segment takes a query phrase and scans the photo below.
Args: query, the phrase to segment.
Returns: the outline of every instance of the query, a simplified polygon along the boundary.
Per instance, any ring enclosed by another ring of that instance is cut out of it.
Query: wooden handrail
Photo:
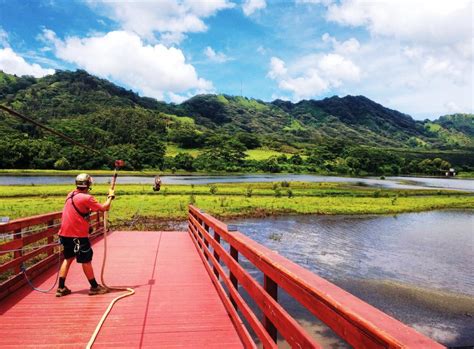
[[[241,254],[264,274],[264,288],[267,294],[263,299],[263,326],[275,341],[276,335],[275,329],[293,346],[291,342],[295,337],[302,336],[303,329],[296,327],[290,328],[272,315],[277,297],[277,289],[282,288],[292,297],[328,326],[339,336],[355,348],[443,348],[445,347],[402,323],[333,284],[263,246],[236,230],[229,231],[228,226],[193,206],[189,206],[189,232],[203,257],[204,262],[213,264],[208,270],[211,276],[217,277],[216,272],[227,288],[234,305],[239,309],[265,346],[265,342],[259,334],[260,326],[249,320],[245,314],[241,300],[238,295],[235,279],[241,285],[260,307],[262,301],[253,297],[262,297],[261,293],[248,286],[254,282],[248,280],[246,274],[241,272],[235,254]],[[223,274],[219,261],[223,262],[229,270],[235,281],[231,283],[231,276]],[[227,242],[234,256],[220,245],[222,239]],[[219,238],[215,239],[210,233],[211,228]],[[208,249],[207,244],[212,247],[213,253]],[[314,345],[305,347],[318,347]]]
[[[277,324],[282,334],[292,347],[302,348],[317,347],[317,344],[289,314],[272,298],[256,280],[227,253],[221,245],[214,241],[210,235],[203,228],[192,215],[189,217],[191,223],[190,227],[195,236],[200,242],[204,240],[198,235],[198,231],[219,256],[221,261],[223,261],[232,273],[247,292],[254,300],[266,317],[270,318],[273,323]],[[267,337],[260,337],[265,346],[270,343],[265,343]],[[210,254],[209,248],[205,247],[205,253]],[[218,268],[217,260],[212,264]],[[225,275],[219,275],[226,280]],[[232,297],[235,303],[235,297]],[[255,329],[257,333],[260,332]],[[250,319],[245,320],[250,321]]]
[[[61,247],[55,245],[59,228],[62,212],[52,213],[14,220],[7,223],[0,224],[0,244],[0,256],[3,260],[0,264],[0,300],[26,283],[21,267],[27,263],[32,264],[25,269],[30,279],[52,266],[53,264],[58,263],[58,254],[61,253]],[[96,212],[91,215],[91,225],[94,229],[93,238],[103,233],[103,220],[104,214],[101,212]],[[33,261],[32,259],[46,253],[46,257]],[[37,244],[42,241],[43,243]]]
[[[0,233],[7,233],[15,230],[22,229],[35,225],[44,224],[50,220],[55,220],[60,219],[62,215],[61,211],[56,212],[45,214],[34,216],[13,220],[7,223],[0,224]]]

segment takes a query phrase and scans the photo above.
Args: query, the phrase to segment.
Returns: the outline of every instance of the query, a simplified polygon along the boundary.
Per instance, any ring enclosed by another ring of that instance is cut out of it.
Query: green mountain
[[[161,102],[137,94],[79,69],[75,72],[63,71],[39,79],[27,76],[19,77],[0,72],[0,103],[25,114],[93,147],[103,149],[110,154],[125,153],[131,158],[142,158],[140,163],[155,166],[164,164],[157,158],[163,155],[164,144],[173,144],[182,148],[198,148],[205,149],[229,139],[234,139],[246,149],[263,148],[303,155],[310,153],[313,149],[330,144],[343,143],[344,148],[361,146],[396,150],[400,153],[435,153],[439,151],[456,153],[461,160],[474,149],[474,116],[470,114],[459,114],[443,116],[436,120],[417,121],[408,115],[387,108],[363,96],[332,97],[321,100],[305,100],[295,103],[279,100],[270,103],[244,97],[221,95],[198,95],[178,105]],[[59,159],[65,158],[74,166],[84,162],[87,155],[37,128],[0,113],[0,150],[4,152],[4,161],[0,160],[0,167],[17,166],[19,161],[26,167],[51,167]],[[97,167],[104,163],[104,158],[86,162],[88,166]],[[41,152],[47,160],[35,164],[35,158]],[[57,143],[61,146],[59,150],[52,150]],[[148,159],[154,156],[156,161],[150,163]],[[16,161],[6,161],[12,158],[23,159]],[[152,155],[159,148],[158,155]]]

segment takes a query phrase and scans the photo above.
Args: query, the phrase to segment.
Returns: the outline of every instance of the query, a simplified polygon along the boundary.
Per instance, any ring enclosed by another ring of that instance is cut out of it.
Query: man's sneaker
[[[58,288],[56,292],[56,297],[62,297],[70,294],[71,292],[71,290],[66,287],[62,288]]]
[[[109,292],[107,288],[101,285],[96,286],[98,287],[91,287],[89,291],[89,295],[95,295],[104,294]]]

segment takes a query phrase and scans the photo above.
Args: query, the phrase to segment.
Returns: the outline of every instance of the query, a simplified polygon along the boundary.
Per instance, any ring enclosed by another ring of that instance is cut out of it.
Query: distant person
[[[158,174],[156,177],[155,175],[153,190],[156,191],[160,191],[161,186],[162,182],[160,177]]]
[[[68,194],[63,210],[61,225],[59,232],[60,241],[64,248],[63,252],[64,260],[61,266],[59,274],[59,285],[56,293],[56,297],[61,297],[70,294],[71,290],[65,286],[65,281],[71,264],[75,256],[77,263],[81,263],[85,275],[90,283],[89,295],[103,294],[108,292],[107,288],[98,284],[94,276],[93,268],[91,263],[93,254],[89,238],[90,229],[89,218],[91,212],[104,211],[108,211],[115,196],[113,190],[109,190],[106,202],[102,206],[93,196],[88,193],[94,180],[89,174],[82,173],[77,176],[75,181],[76,185],[76,189]]]

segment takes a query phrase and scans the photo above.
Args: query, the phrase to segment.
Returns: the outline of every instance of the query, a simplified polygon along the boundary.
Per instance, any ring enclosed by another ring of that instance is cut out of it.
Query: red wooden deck
[[[220,298],[188,233],[184,232],[114,232],[108,236],[108,250],[105,280],[108,285],[126,285],[134,288],[137,294],[119,301],[114,307],[97,337],[94,347],[133,348],[145,347],[162,348],[166,347],[199,348],[242,348],[243,344]],[[73,262],[66,284],[74,293],[62,298],[56,298],[53,293],[45,294],[33,291],[28,285],[0,301],[0,348],[84,348],[108,305],[120,293],[112,293],[92,297],[87,294],[89,286],[79,265]],[[49,288],[55,280],[57,268],[53,268],[33,281],[38,287]],[[98,241],[94,246],[94,265],[97,280],[99,279],[103,252],[103,241]]]

